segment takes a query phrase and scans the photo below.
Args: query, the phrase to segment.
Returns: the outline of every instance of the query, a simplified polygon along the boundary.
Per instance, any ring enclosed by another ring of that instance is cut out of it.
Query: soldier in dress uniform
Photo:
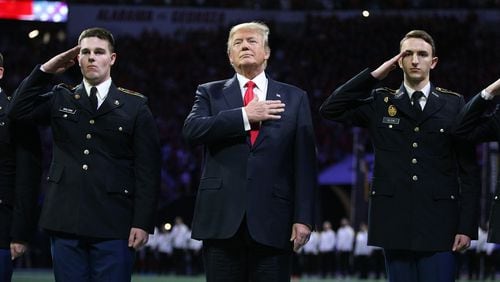
[[[19,122],[15,123],[10,121],[5,113],[11,97],[0,87],[0,282],[10,282],[13,269],[12,261],[23,254],[27,249],[27,245],[36,228],[37,214],[36,208],[41,174],[41,150],[40,139],[37,129],[33,124]],[[0,80],[4,77],[4,58],[0,53]]]
[[[90,28],[82,32],[78,40],[79,45],[54,57],[42,65],[37,66],[16,91],[8,111],[11,118],[17,120],[33,120],[47,123],[52,127],[53,143],[53,157],[47,180],[49,184],[39,224],[51,235],[52,257],[56,281],[130,281],[133,267],[134,249],[138,249],[148,241],[148,233],[153,233],[160,174],[160,152],[158,131],[144,95],[117,87],[111,81],[110,72],[116,58],[113,35],[103,28]],[[73,89],[60,84],[45,94],[44,89],[54,75],[63,72],[75,64],[76,56],[83,76],[82,84]]]
[[[468,247],[471,239],[477,238],[477,223],[479,178],[473,145],[455,137],[452,130],[455,118],[464,104],[462,95],[431,85],[429,72],[436,67],[438,60],[433,39],[426,31],[415,30],[407,33],[400,43],[400,53],[373,71],[366,69],[333,92],[321,106],[320,112],[324,118],[368,128],[373,142],[376,157],[371,189],[368,244],[384,248],[389,281],[419,281],[432,282],[454,281],[455,267],[454,251],[460,251]],[[376,84],[398,66],[404,71],[404,81],[399,89],[375,88]]]

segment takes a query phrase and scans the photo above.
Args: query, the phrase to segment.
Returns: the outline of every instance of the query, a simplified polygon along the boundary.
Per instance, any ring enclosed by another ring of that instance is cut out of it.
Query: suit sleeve
[[[372,94],[372,90],[378,81],[370,73],[369,69],[365,69],[360,73],[338,88],[324,101],[320,108],[320,113],[324,118],[335,121],[347,123],[351,123],[357,126],[361,126],[365,127],[373,114],[374,110],[371,105],[373,99]]]
[[[211,102],[211,94],[207,88],[202,86],[199,86],[196,92],[195,101],[191,111],[184,122],[183,135],[187,142],[194,145],[201,144],[208,144],[220,141],[227,140],[228,138],[245,136],[246,132],[244,128],[244,123],[240,107],[221,111],[216,113],[212,112]]]
[[[134,212],[132,227],[136,227],[144,230],[152,234],[154,232],[155,216],[160,185],[161,157],[160,142],[157,128],[153,116],[145,102],[139,110],[138,116],[136,122],[134,132],[134,148],[135,158],[134,162],[135,176],[136,181],[135,185]]]
[[[472,239],[477,239],[480,186],[480,170],[476,159],[475,144],[462,138],[456,138],[455,146],[455,151],[457,155],[459,177],[460,183],[460,193],[461,197],[460,202],[460,213],[458,230],[458,234],[464,234],[468,236]],[[463,97],[461,97],[461,105],[464,105]]]
[[[295,189],[295,208],[294,223],[300,223],[308,225],[314,228],[318,222],[317,217],[316,203],[318,199],[317,178],[317,168],[316,149],[314,131],[311,116],[310,108],[307,95],[303,93],[297,117],[297,125],[295,137],[295,157],[294,161]]]
[[[41,150],[40,137],[37,129],[33,124],[19,123],[13,123],[14,128],[16,153],[16,172],[14,197],[13,218],[11,230],[11,237],[14,242],[29,242],[37,226],[37,218],[38,214],[37,203],[39,192],[41,176]]]

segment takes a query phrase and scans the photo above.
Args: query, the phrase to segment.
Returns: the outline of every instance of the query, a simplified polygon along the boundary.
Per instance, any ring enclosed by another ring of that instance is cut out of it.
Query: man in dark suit
[[[134,249],[138,249],[148,241],[148,233],[153,232],[160,173],[160,153],[158,132],[152,115],[147,105],[147,100],[143,95],[117,87],[111,81],[110,70],[116,59],[113,36],[109,31],[99,28],[83,30],[78,41],[79,45],[54,57],[34,70],[21,84],[15,94],[9,107],[9,116],[16,120],[33,120],[50,124],[53,136],[53,159],[47,179],[49,186],[41,214],[40,225],[51,234],[52,256],[56,281],[130,281],[133,268]],[[60,84],[44,95],[44,88],[54,75],[62,72],[74,65],[77,55],[84,82],[72,89]]]
[[[498,100],[494,100],[495,97],[500,95],[500,78],[483,90],[474,97],[464,106],[457,119],[458,126],[456,132],[457,135],[464,137],[473,142],[485,142],[500,141],[500,107],[497,105],[495,110],[492,113],[486,114]],[[495,193],[492,196],[492,204],[490,214],[488,232],[488,242],[500,244],[500,186],[497,185]]]
[[[474,146],[454,137],[452,129],[454,119],[464,104],[462,95],[431,85],[430,72],[437,64],[434,41],[426,31],[414,30],[405,35],[400,44],[400,53],[373,71],[365,70],[334,91],[321,106],[320,113],[328,119],[367,128],[371,135],[376,157],[371,190],[369,220],[369,244],[384,248],[389,280],[399,282],[415,281],[436,282],[454,281],[455,271],[455,259],[452,251],[460,251],[468,247],[471,239],[477,238],[477,219],[479,186],[478,168],[475,162]],[[398,91],[386,88],[374,88],[378,81],[386,77],[397,65],[403,70],[404,80]]]
[[[40,138],[36,127],[32,124],[19,122],[15,123],[9,120],[5,112],[11,97],[0,87],[0,282],[10,282],[13,270],[12,261],[23,254],[27,250],[28,244],[36,228],[37,214],[37,203],[41,173],[41,151]],[[3,79],[4,67],[4,58],[0,52],[0,79]]]
[[[275,81],[268,77],[264,71],[270,54],[268,42],[269,28],[263,23],[251,22],[234,26],[229,33],[227,53],[231,64],[237,73],[233,78],[204,84],[198,87],[193,107],[184,124],[183,133],[188,143],[204,145],[204,155],[203,170],[197,197],[192,226],[192,238],[203,240],[203,251],[207,281],[289,281],[292,248],[297,250],[306,243],[314,223],[316,183],[316,166],[315,143],[308,99],[305,92],[293,86]]]

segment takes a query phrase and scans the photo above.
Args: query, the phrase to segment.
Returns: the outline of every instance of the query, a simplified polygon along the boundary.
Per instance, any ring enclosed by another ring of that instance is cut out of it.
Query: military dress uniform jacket
[[[4,249],[8,249],[11,241],[22,242],[29,242],[37,224],[37,202],[39,190],[41,174],[41,151],[40,138],[36,127],[32,124],[19,122],[15,123],[10,121],[6,115],[6,111],[10,98],[5,92],[0,89],[0,248]]]
[[[192,224],[192,237],[196,239],[226,239],[232,237],[237,231],[244,219],[251,237],[261,244],[291,251],[290,237],[293,223],[300,223],[315,226],[316,180],[316,159],[314,134],[307,94],[296,87],[269,79],[266,100],[280,100],[286,105],[280,119],[263,121],[253,147],[245,130],[242,115],[243,99],[237,78],[230,79],[206,83],[198,87],[194,104],[184,124],[183,135],[190,144],[204,144],[203,169],[196,201]]]
[[[320,114],[327,119],[368,128],[374,148],[375,160],[370,196],[369,219],[369,244],[387,249],[395,249],[421,251],[442,251],[451,250],[456,234],[465,234],[473,239],[477,237],[477,221],[479,181],[478,167],[475,161],[474,147],[455,138],[452,131],[454,120],[464,103],[463,96],[432,86],[424,109],[419,116],[412,110],[407,92],[403,85],[397,92],[385,88],[373,89],[377,82],[368,69],[362,72],[334,91],[320,107]]]
[[[485,142],[500,141],[500,109],[498,105],[494,112],[487,115],[485,113],[495,102],[492,100],[486,100],[482,98],[480,94],[478,94],[466,104],[459,115],[457,123],[458,123],[457,134],[466,138],[474,142]],[[488,236],[488,241],[494,243],[500,243],[500,183],[497,182],[495,193],[492,196],[492,203],[490,212]]]
[[[107,97],[97,111],[91,108],[90,100],[82,83],[74,89],[69,89],[61,85],[56,86],[49,93],[40,94],[53,75],[43,73],[38,65],[33,72],[24,80],[16,91],[8,111],[11,118],[22,120],[26,119],[50,124],[53,138],[53,158],[47,178],[49,186],[45,197],[39,226],[50,231],[61,232],[80,236],[115,239],[128,239],[131,227],[140,228],[149,232],[153,232],[160,177],[160,155],[158,131],[144,96],[120,89],[112,84]]]

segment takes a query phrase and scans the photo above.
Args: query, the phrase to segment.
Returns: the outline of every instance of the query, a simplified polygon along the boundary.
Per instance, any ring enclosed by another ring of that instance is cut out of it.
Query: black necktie
[[[418,113],[422,112],[422,108],[420,104],[420,98],[424,96],[423,92],[419,91],[415,91],[412,95],[411,99],[412,101],[413,107],[415,112]]]
[[[95,112],[97,109],[97,104],[98,106],[97,99],[97,95],[96,97],[97,89],[94,85],[92,88],[91,86],[90,94],[89,98],[91,103],[92,108]]]

